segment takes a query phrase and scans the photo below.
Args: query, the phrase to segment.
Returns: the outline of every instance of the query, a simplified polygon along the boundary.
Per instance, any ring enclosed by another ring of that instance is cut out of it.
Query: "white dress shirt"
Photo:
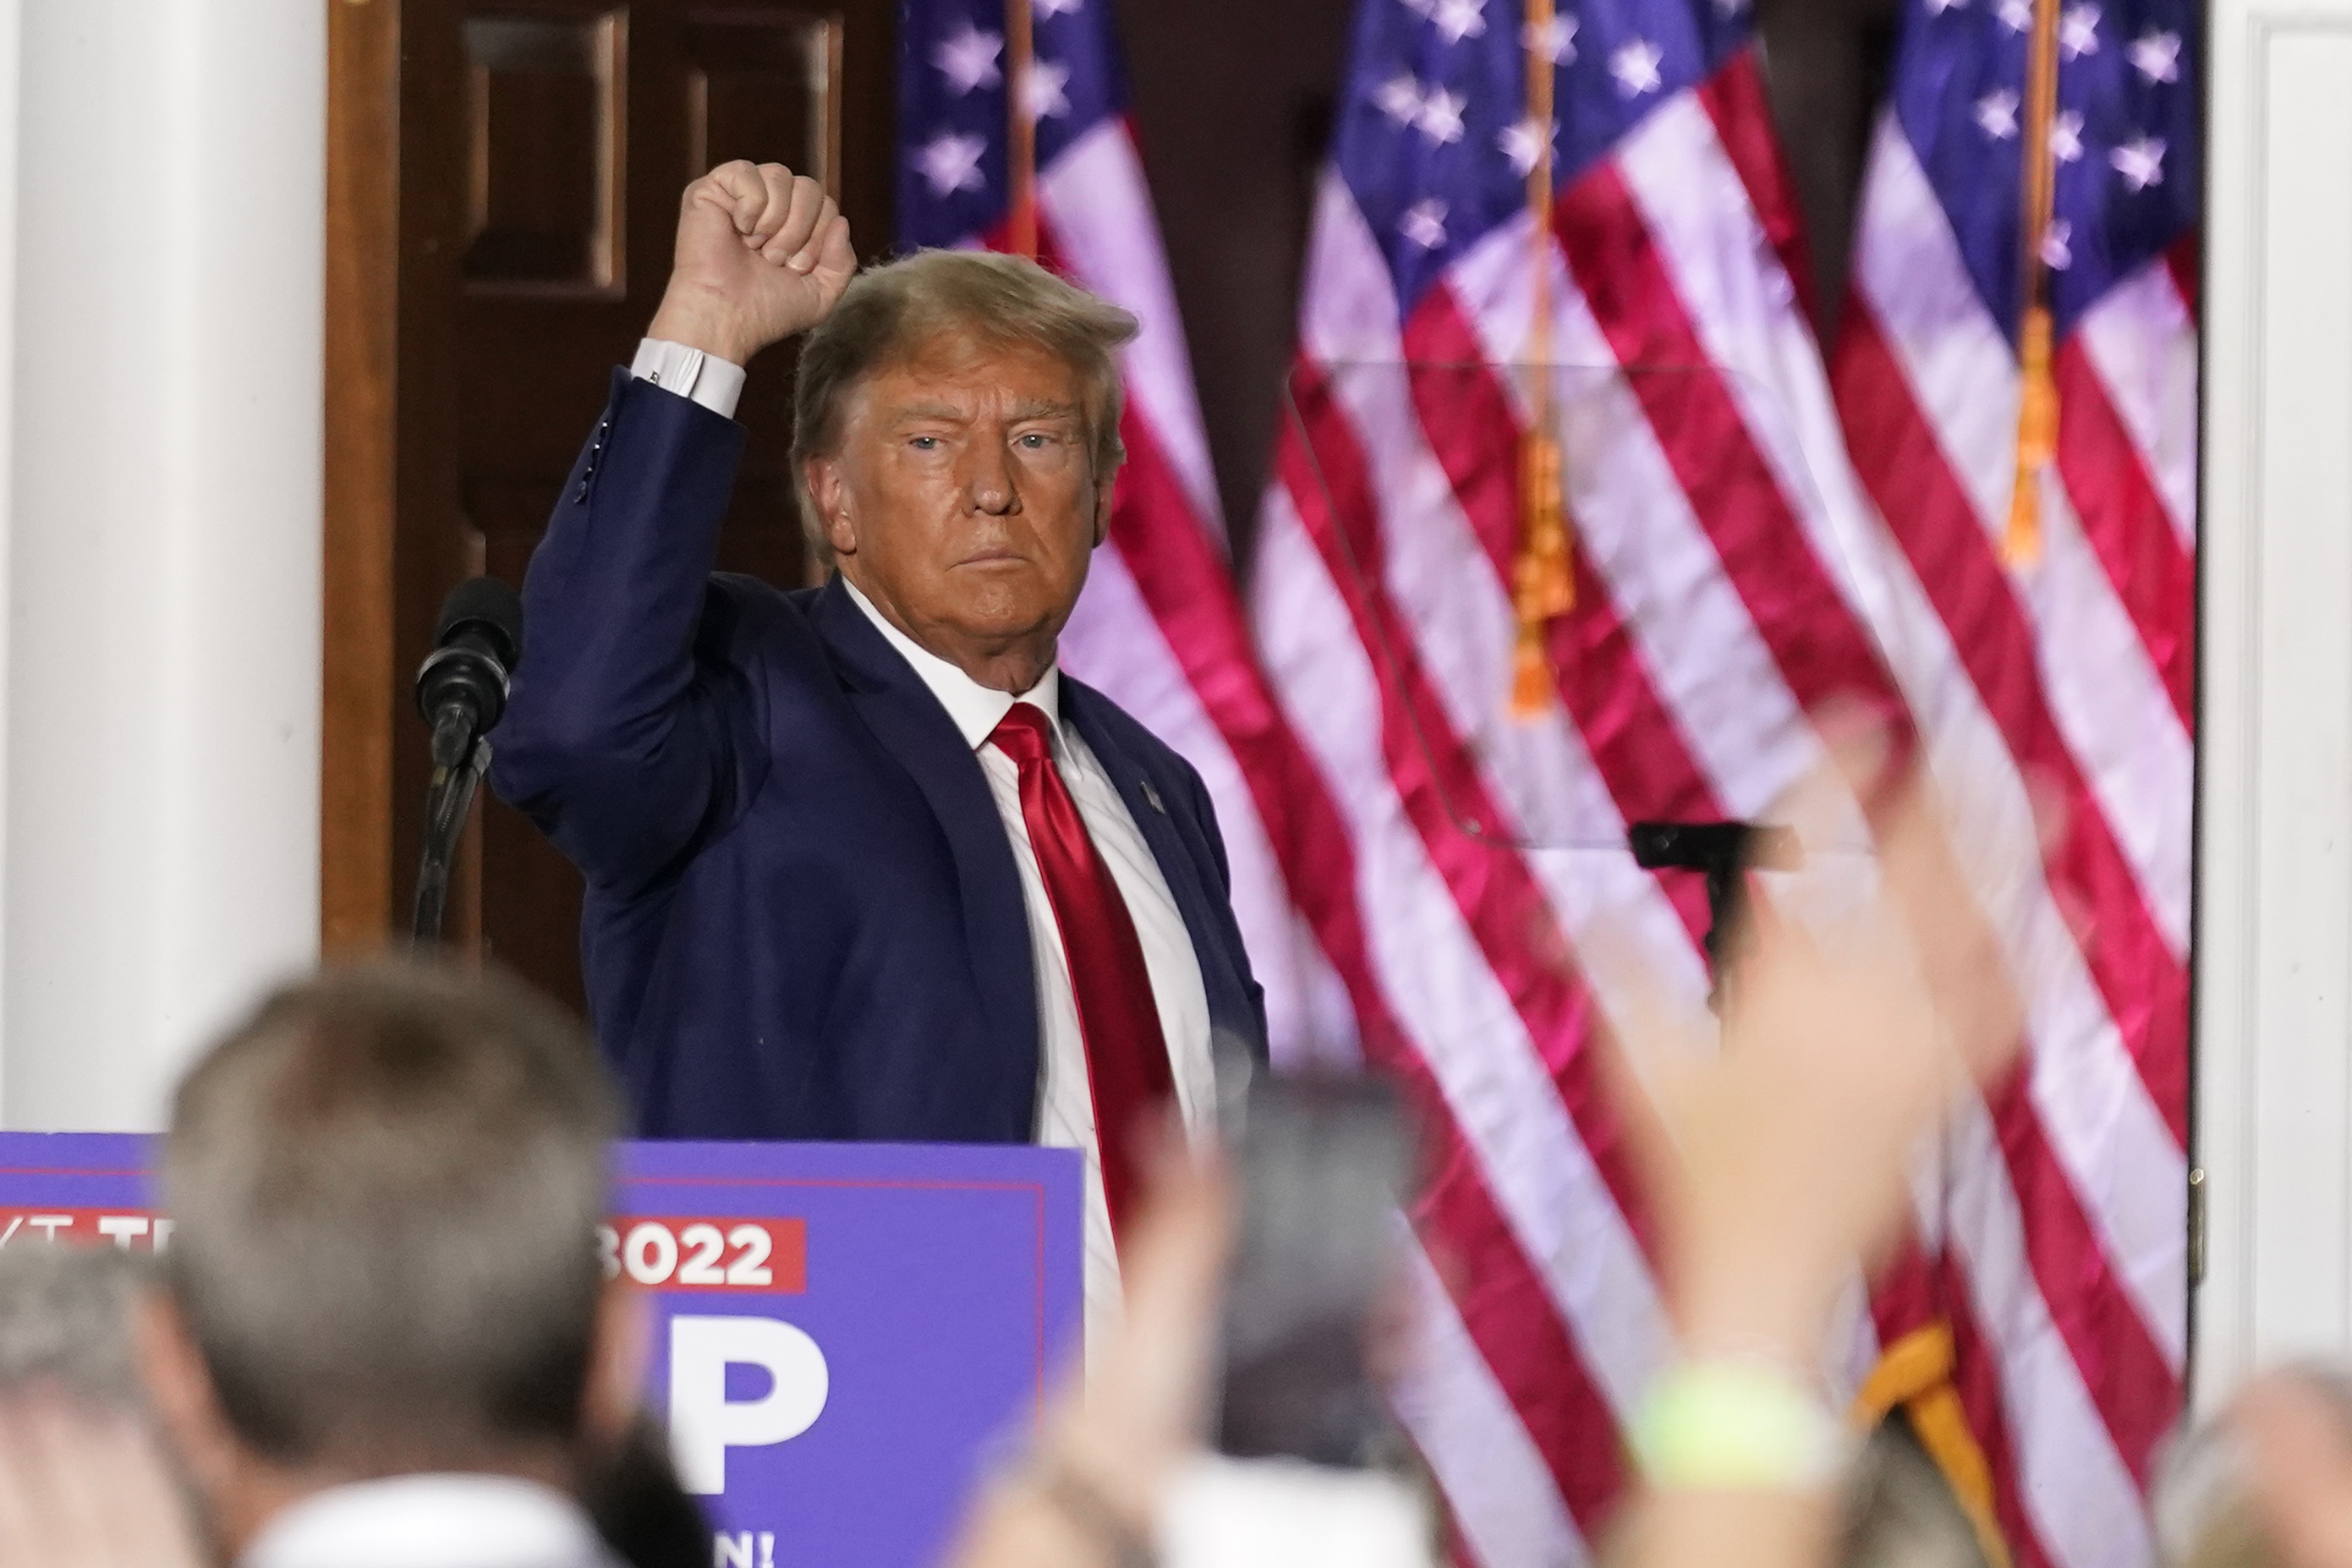
[[[1185,1126],[1197,1136],[1213,1125],[1216,1099],[1206,989],[1191,937],[1155,858],[1114,784],[1081,736],[1060,722],[1057,668],[1049,668],[1033,689],[1017,697],[984,687],[900,631],[845,578],[843,585],[890,645],[909,662],[979,757],[1018,865],[1030,933],[1041,1034],[1038,1142],[1081,1150],[1086,1157],[1084,1249],[1087,1342],[1090,1360],[1120,1319],[1124,1300],[1107,1204],[1088,1073],[1068,963],[1020,805],[1017,765],[988,739],[1016,700],[1032,701],[1046,714],[1057,768],[1129,911],[1140,942]],[[632,373],[731,419],[745,380],[743,368],[674,342],[646,338],[640,344]]]
[[[982,686],[952,664],[921,647],[878,612],[845,577],[842,586],[892,645],[910,663],[978,755],[1019,868],[1030,934],[1041,1031],[1038,1142],[1081,1150],[1086,1157],[1085,1229],[1087,1338],[1090,1360],[1121,1318],[1122,1289],[1108,1206],[1084,1044],[1066,953],[1023,813],[1017,764],[988,739],[1015,701],[1030,701],[1046,713],[1056,766],[1129,910],[1140,942],[1185,1126],[1196,1134],[1210,1126],[1215,1111],[1215,1089],[1208,1006],[1196,952],[1156,858],[1111,780],[1081,736],[1059,720],[1057,668],[1049,668],[1034,687],[1018,697]]]
[[[543,1485],[515,1478],[474,1474],[421,1474],[341,1486],[310,1496],[280,1512],[258,1533],[239,1559],[237,1568],[618,1568],[584,1511],[573,1500]]]

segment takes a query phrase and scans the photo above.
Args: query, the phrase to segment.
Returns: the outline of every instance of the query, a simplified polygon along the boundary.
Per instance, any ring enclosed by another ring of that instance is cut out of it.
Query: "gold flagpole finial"
[[[1562,496],[1562,456],[1552,428],[1552,373],[1550,279],[1553,171],[1554,68],[1549,45],[1555,20],[1553,0],[1526,0],[1524,42],[1526,128],[1534,152],[1528,177],[1531,316],[1526,353],[1528,426],[1520,444],[1521,531],[1512,584],[1517,631],[1510,710],[1515,718],[1530,721],[1547,711],[1554,699],[1555,673],[1545,641],[1547,624],[1574,608],[1574,577]]]

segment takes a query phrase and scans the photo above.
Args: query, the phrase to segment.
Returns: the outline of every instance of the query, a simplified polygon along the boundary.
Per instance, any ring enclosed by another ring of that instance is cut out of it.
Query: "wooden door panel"
[[[461,268],[468,292],[517,290],[613,295],[625,292],[619,275],[626,137],[626,11],[604,6],[578,16],[477,12],[462,26],[467,67],[467,178],[469,233]]]
[[[424,657],[439,598],[469,569],[520,581],[615,367],[629,361],[666,280],[683,185],[712,163],[736,157],[781,162],[824,179],[847,213],[864,255],[887,250],[891,218],[892,0],[716,5],[652,0],[408,0],[402,5],[402,212],[398,495],[394,543],[401,668]],[[579,877],[525,819],[487,800],[476,842],[460,859],[448,926],[560,998],[579,1005]],[[790,353],[780,350],[754,366],[739,415],[751,433],[719,548],[721,567],[797,586],[808,572],[788,468]],[[394,921],[404,921],[426,766],[423,728],[403,710],[394,733]]]

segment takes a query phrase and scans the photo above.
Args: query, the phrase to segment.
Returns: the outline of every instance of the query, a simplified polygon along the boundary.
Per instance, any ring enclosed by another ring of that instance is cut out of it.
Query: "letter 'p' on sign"
[[[775,1319],[756,1315],[677,1316],[670,1319],[669,1420],[674,1463],[687,1492],[711,1497],[726,1490],[726,1458],[729,1448],[772,1446],[803,1434],[822,1414],[829,1394],[829,1371],[823,1352],[803,1330]],[[728,1369],[734,1364],[764,1369],[771,1381],[765,1394],[740,1402],[728,1399]]]

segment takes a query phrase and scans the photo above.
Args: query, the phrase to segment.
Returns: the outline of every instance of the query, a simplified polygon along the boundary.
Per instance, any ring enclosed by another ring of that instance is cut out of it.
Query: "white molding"
[[[2352,5],[2217,0],[2210,13],[2204,392],[2200,847],[2198,1161],[2207,1173],[2206,1278],[2198,1298],[2196,1397],[2208,1406],[2255,1366],[2300,1352],[2352,1352]]]
[[[22,5],[15,196],[6,531],[4,869],[0,871],[0,1046],[10,1127],[152,1128],[188,1055],[267,982],[316,959],[318,879],[325,5],[306,0],[33,0]]]

